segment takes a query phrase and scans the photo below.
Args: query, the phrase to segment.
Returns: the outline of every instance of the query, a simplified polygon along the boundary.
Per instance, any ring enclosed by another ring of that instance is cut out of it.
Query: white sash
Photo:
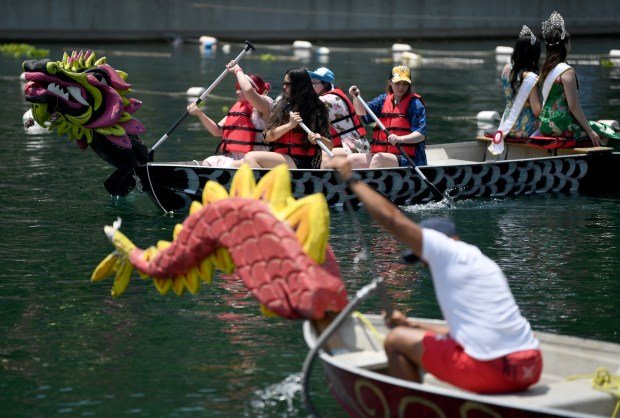
[[[535,87],[539,77],[533,72],[529,72],[524,78],[511,107],[509,111],[505,112],[499,125],[498,129],[494,135],[492,142],[488,149],[493,155],[498,155],[504,152],[504,139],[513,127],[517,120],[524,106],[527,101],[532,90]]]
[[[542,104],[543,108],[547,99],[552,87],[555,80],[562,74],[567,70],[573,68],[563,62],[557,65],[547,76],[543,83],[542,92],[543,99]]]

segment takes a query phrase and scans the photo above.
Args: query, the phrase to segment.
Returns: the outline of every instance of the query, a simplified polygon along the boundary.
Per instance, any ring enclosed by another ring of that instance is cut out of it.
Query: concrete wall
[[[620,35],[620,9],[618,0],[585,1],[581,0],[548,1],[524,0],[501,1],[495,0],[273,0],[264,1],[240,0],[209,0],[31,0],[20,2],[13,0],[0,0],[0,42],[16,41],[91,40],[159,40],[179,36],[186,38],[197,38],[202,35],[210,35],[225,40],[250,40],[255,41],[304,39],[312,41],[347,40],[359,39],[400,40],[423,38],[468,38],[514,36],[523,24],[528,24],[538,35],[541,22],[555,9],[564,16],[569,32],[581,35]]]

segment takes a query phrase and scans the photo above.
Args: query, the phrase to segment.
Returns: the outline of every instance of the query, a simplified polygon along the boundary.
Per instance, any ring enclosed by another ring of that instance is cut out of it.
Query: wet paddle
[[[431,182],[427,178],[423,173],[417,166],[408,154],[402,148],[401,144],[395,144],[401,154],[407,161],[411,167],[415,170],[418,175],[428,186],[436,197],[447,201],[449,205],[454,205],[454,200],[447,193],[443,193]],[[366,102],[362,99],[361,95],[357,94],[357,98],[364,107],[371,118],[376,122],[380,129],[384,132],[386,136],[391,135],[389,131],[382,123],[374,113],[368,106]]]
[[[322,150],[331,158],[335,157],[334,156],[334,155],[327,147],[322,141],[317,141],[317,143]],[[299,122],[299,126],[308,134],[312,134],[313,132],[303,123],[305,122]]]
[[[149,151],[149,161],[153,161],[154,152],[171,134],[183,121],[189,114],[186,109],[184,113],[174,124],[155,144]],[[219,76],[203,93],[195,102],[196,105],[200,104],[222,80],[228,73],[228,69],[225,69]],[[249,41],[245,41],[246,45],[242,52],[234,59],[234,64],[236,64],[251,50],[255,50],[255,48]]]

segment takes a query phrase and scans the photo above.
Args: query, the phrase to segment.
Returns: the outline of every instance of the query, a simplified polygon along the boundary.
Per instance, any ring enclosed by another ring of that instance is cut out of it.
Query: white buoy
[[[411,46],[407,44],[396,43],[394,44],[393,44],[391,48],[392,54],[392,59],[394,63],[399,63],[401,62],[403,58],[403,54],[412,50]]]
[[[311,49],[313,45],[312,44],[311,42],[307,41],[299,40],[295,40],[293,43],[293,48],[296,49]]]
[[[415,68],[419,67],[422,63],[422,58],[420,55],[410,51],[405,51],[401,53],[400,62],[401,62],[411,68]]]
[[[204,53],[213,53],[217,46],[217,40],[215,37],[209,36],[204,36],[204,35],[199,38],[201,52]]]
[[[311,54],[312,45],[309,41],[297,40],[293,42],[293,47],[294,57],[302,61],[309,61]]]
[[[224,44],[222,47],[222,52],[225,54],[229,54],[231,49],[231,45],[229,44]]]
[[[512,47],[504,46],[496,46],[495,51],[496,63],[501,64],[505,64],[511,61],[510,60],[510,59],[513,52],[513,48]]]
[[[26,72],[22,72],[20,75],[20,79],[22,82],[26,82],[25,73]]]
[[[392,52],[400,52],[411,51],[412,49],[411,45],[399,43],[396,43],[392,45]]]
[[[32,114],[32,109],[28,109],[23,115],[23,119],[24,127],[28,120],[32,120],[35,124],[25,129],[27,134],[32,135],[50,134],[50,132],[47,128],[42,126],[35,121]]]
[[[476,117],[477,121],[484,122],[495,122],[500,120],[500,116],[498,112],[496,111],[479,111]]]
[[[318,55],[329,55],[330,53],[330,49],[326,47],[319,47],[316,52],[317,52]]]
[[[613,129],[615,131],[620,131],[620,123],[616,120],[598,120],[598,122],[606,125]]]
[[[615,50],[609,50],[609,56],[610,60],[614,65],[619,66],[620,64],[620,50],[613,49]]]
[[[201,87],[190,87],[186,92],[189,97],[193,97],[196,98],[201,96],[206,90],[205,88]]]
[[[496,111],[481,111],[476,115],[478,131],[479,134],[484,134],[485,131],[496,129],[500,120],[500,114]]]

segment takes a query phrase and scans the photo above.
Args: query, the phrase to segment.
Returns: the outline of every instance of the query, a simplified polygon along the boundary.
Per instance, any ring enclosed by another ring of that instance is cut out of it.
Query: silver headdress
[[[550,16],[548,20],[542,22],[542,29],[543,37],[546,43],[551,46],[559,43],[565,39],[565,33],[566,33],[564,20],[562,16],[555,10]],[[558,30],[560,34],[560,39],[556,42],[552,43],[548,42],[549,36],[553,30]]]
[[[523,25],[518,37],[520,38],[529,36],[531,45],[534,45],[536,41],[536,38],[534,34],[527,25]]]

